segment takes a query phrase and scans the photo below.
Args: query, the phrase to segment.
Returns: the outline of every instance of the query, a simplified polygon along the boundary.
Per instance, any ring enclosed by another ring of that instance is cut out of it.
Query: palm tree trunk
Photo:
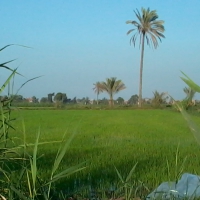
[[[97,94],[97,106],[98,104],[98,92]]]
[[[109,104],[111,108],[113,105],[113,99],[112,94],[110,94],[110,97]]]
[[[143,69],[143,65],[144,51],[144,44],[145,34],[142,34],[142,46],[141,53],[140,68],[140,75],[139,90],[139,102],[138,106],[141,107],[142,107],[142,81]]]

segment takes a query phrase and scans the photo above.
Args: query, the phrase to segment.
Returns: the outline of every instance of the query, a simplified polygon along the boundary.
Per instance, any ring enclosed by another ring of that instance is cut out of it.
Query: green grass
[[[61,140],[65,131],[70,135],[77,129],[77,134],[65,156],[60,168],[63,169],[68,166],[71,166],[81,162],[87,160],[87,169],[73,176],[59,182],[57,187],[67,190],[75,189],[83,185],[93,184],[103,188],[108,187],[119,180],[115,169],[114,164],[122,175],[127,175],[137,161],[138,163],[132,179],[143,181],[147,186],[151,190],[163,181],[174,180],[176,176],[175,167],[175,160],[177,148],[179,144],[178,162],[177,167],[180,168],[186,156],[188,157],[183,171],[200,174],[199,162],[200,160],[200,149],[180,113],[167,110],[22,110],[13,112],[13,116],[18,118],[13,124],[17,131],[13,131],[12,135],[22,139],[22,120],[24,120],[28,142],[34,143],[39,126],[41,131],[40,142],[49,141]],[[59,144],[57,142],[40,146],[38,152],[45,155],[38,160],[40,171],[43,178],[50,175],[51,169]],[[199,116],[193,116],[194,120],[200,124],[200,120]],[[167,160],[168,160],[170,174],[168,173]]]

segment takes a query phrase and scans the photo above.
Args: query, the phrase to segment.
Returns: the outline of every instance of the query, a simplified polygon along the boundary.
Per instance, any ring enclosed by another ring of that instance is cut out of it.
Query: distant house
[[[30,103],[34,102],[33,101],[33,99],[31,98],[26,98],[27,99],[24,99]]]

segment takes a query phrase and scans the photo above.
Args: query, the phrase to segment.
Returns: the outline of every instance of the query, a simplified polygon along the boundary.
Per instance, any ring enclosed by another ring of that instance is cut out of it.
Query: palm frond
[[[156,49],[158,45],[158,41],[157,40],[161,41],[161,38],[165,38],[163,34],[162,34],[165,30],[163,25],[164,23],[164,21],[162,20],[158,20],[157,21],[158,17],[156,10],[152,10],[152,12],[148,7],[147,9],[141,8],[141,14],[137,9],[134,12],[138,20],[138,22],[129,20],[125,23],[130,24],[131,24],[137,28],[133,29],[132,29],[127,32],[127,34],[129,34],[135,31],[136,31],[130,40],[133,45],[135,46],[136,41],[137,37],[137,34],[140,35],[140,43],[141,45],[141,41],[142,35],[145,35],[145,39],[147,43],[148,46],[152,46]]]

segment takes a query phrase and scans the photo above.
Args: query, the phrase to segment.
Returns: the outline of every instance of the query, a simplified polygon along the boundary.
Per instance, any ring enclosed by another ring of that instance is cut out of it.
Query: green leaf
[[[80,169],[80,167],[83,163],[75,166],[74,166],[62,171],[62,172],[54,176],[51,181],[48,182],[47,185],[51,183],[66,177],[70,175],[85,169],[87,167],[81,167]]]
[[[200,86],[199,86],[191,79],[183,72],[181,70],[181,73],[186,77],[180,77],[187,85],[195,91],[199,93],[200,93]]]
[[[195,138],[198,143],[200,144],[200,129],[197,125],[191,118],[190,116],[185,110],[181,104],[175,101],[175,104],[178,109],[181,113],[184,118],[187,122],[189,127]]]
[[[25,196],[18,190],[13,186],[10,186],[10,187],[20,198],[24,200],[28,200],[29,199]]]
[[[126,179],[126,182],[128,182],[132,176],[133,172],[135,171],[136,165],[139,163],[136,163],[131,170],[128,175]]]
[[[70,144],[76,133],[77,132],[74,132],[71,137],[66,141],[68,142],[64,141],[64,137],[62,143],[64,143],[64,145],[59,148],[61,149],[59,149],[56,157],[54,163],[52,171],[52,173],[53,175],[58,168],[60,164],[60,163],[62,160],[66,152],[66,151],[68,148]]]
[[[35,190],[36,186],[37,170],[37,152],[39,140],[40,135],[40,131],[39,129],[37,136],[33,152],[33,156],[32,160],[30,157],[31,170],[33,185],[33,191],[36,195],[36,188]]]
[[[120,173],[116,167],[114,166],[115,169],[119,178],[124,185],[125,182],[122,177]]]
[[[3,92],[6,87],[10,82],[10,81],[15,74],[17,69],[13,70],[13,71],[9,77],[7,79],[3,85],[0,89],[0,94]]]

